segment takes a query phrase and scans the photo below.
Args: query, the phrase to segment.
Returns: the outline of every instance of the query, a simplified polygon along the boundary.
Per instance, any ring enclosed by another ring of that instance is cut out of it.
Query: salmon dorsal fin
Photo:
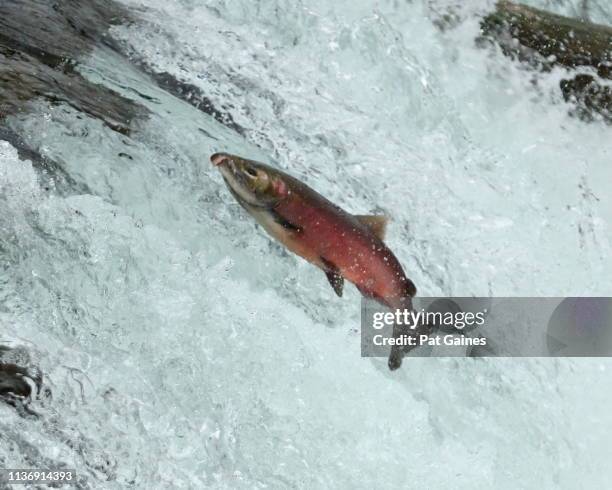
[[[384,240],[388,221],[388,217],[384,215],[354,215],[359,221],[367,226],[379,239]]]

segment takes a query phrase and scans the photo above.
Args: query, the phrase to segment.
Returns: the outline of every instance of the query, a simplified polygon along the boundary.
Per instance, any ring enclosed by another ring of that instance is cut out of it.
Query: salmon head
[[[261,208],[272,208],[276,206],[289,195],[290,191],[285,181],[286,176],[268,165],[225,153],[215,153],[210,157],[211,161],[220,171],[230,191],[241,204]]]

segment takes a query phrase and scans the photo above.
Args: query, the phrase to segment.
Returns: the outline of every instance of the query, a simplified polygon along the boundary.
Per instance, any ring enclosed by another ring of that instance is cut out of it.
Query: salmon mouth
[[[231,154],[224,153],[216,153],[210,156],[210,160],[213,165],[214,166],[219,169],[227,183],[229,178],[233,181],[240,180],[242,176],[239,173],[235,162]]]
[[[215,166],[219,166],[229,161],[230,160],[230,156],[228,154],[224,153],[215,153],[210,157],[211,163]]]

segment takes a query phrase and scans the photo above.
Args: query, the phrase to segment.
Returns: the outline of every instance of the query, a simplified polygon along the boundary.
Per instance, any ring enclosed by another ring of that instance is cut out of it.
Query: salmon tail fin
[[[391,349],[388,360],[388,366],[391,371],[394,371],[400,368],[401,366],[404,354],[403,350],[399,347],[394,345]],[[394,329],[394,338],[395,336],[395,327]]]
[[[436,328],[434,325],[425,324],[422,320],[415,328],[411,328],[409,325],[399,324],[395,323],[393,327],[393,338],[398,339],[405,335],[417,338],[421,335],[432,333]],[[388,366],[391,371],[398,370],[401,366],[404,355],[417,346],[408,346],[392,345],[388,360]],[[412,297],[409,296],[404,298],[403,297],[401,309],[413,310]]]

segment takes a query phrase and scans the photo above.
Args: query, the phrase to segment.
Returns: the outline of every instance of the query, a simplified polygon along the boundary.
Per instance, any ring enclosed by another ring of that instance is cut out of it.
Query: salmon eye
[[[245,170],[245,172],[249,175],[254,178],[258,176],[258,174],[256,170],[251,167],[246,167]]]

